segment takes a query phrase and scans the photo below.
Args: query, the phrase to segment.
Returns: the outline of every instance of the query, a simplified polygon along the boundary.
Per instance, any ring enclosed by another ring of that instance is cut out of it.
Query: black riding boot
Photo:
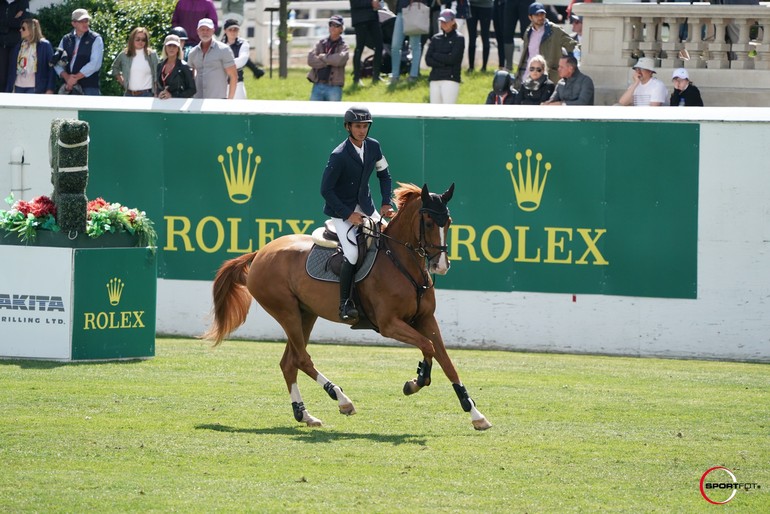
[[[350,298],[351,292],[351,288],[354,276],[354,266],[348,262],[348,260],[343,258],[340,273],[340,304],[339,315],[341,320],[346,321],[357,319],[359,314],[353,302]]]

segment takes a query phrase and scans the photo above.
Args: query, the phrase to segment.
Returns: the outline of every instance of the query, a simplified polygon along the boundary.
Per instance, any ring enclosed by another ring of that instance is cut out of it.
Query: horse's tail
[[[219,269],[213,283],[213,313],[214,317],[213,324],[202,337],[214,341],[214,347],[218,346],[226,336],[244,323],[248,314],[252,297],[246,286],[246,282],[249,266],[257,252],[253,252],[227,261]]]

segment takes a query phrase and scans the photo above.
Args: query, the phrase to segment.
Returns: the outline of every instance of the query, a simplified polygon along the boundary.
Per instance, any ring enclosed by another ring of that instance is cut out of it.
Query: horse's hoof
[[[344,415],[348,415],[348,416],[356,414],[355,406],[351,403],[347,403],[349,404],[339,405],[339,412]]]
[[[302,422],[306,423],[307,427],[319,427],[323,425],[322,421],[320,419],[316,418],[305,411],[304,410]]]
[[[408,396],[417,393],[421,389],[419,385],[417,385],[417,379],[413,379],[404,383],[403,391],[404,395]]]
[[[492,425],[485,417],[481,417],[483,418],[472,420],[472,422],[474,429],[481,431],[482,430],[486,430],[492,427]]]

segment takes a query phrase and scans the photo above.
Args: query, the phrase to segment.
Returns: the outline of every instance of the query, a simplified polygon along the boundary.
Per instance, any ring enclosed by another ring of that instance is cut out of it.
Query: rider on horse
[[[358,318],[358,312],[350,297],[355,265],[358,259],[357,241],[354,226],[362,225],[365,215],[376,221],[393,216],[394,212],[390,204],[391,196],[391,179],[387,162],[381,151],[380,142],[367,136],[372,122],[371,114],[367,108],[353,106],[346,111],[344,117],[344,126],[350,136],[332,152],[323,174],[321,185],[321,193],[325,201],[324,213],[331,217],[340,241],[344,256],[340,274],[340,319],[346,321]],[[380,189],[382,200],[379,212],[374,207],[368,182],[374,170],[380,182]]]

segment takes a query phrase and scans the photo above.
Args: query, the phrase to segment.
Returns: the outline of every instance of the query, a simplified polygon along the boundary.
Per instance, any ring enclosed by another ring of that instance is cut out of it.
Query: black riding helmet
[[[503,95],[507,93],[511,93],[512,91],[513,78],[510,73],[504,70],[497,70],[494,75],[493,82],[493,88],[494,92],[498,95]]]
[[[352,106],[344,113],[344,125],[348,132],[352,136],[348,123],[369,123],[369,130],[373,121],[370,111],[366,107],[358,106]],[[368,135],[368,129],[367,131],[367,137]]]
[[[179,26],[177,26],[172,28],[169,32],[169,34],[172,34],[178,36],[181,40],[185,40],[189,39],[186,31],[183,27]]]

